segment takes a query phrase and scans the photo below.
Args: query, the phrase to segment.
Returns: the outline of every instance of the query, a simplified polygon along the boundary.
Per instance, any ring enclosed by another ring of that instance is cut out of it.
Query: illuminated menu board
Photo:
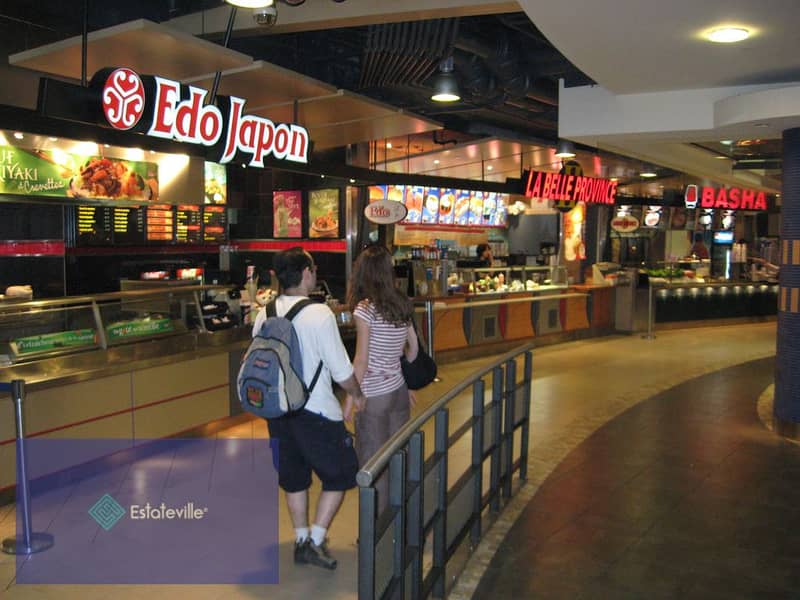
[[[146,223],[146,241],[172,242],[174,238],[174,228],[173,207],[170,205],[152,205],[147,208]]]
[[[176,234],[176,241],[179,243],[199,243],[202,237],[201,230],[201,225],[202,219],[199,205],[178,205],[175,212]]]
[[[145,242],[144,209],[137,207],[115,207],[113,210],[113,220],[114,240],[115,244],[140,244]]]
[[[206,205],[203,209],[203,242],[220,243],[226,241],[226,214],[224,206],[218,206]]]
[[[110,244],[112,239],[112,215],[110,207],[92,206],[78,206],[76,211],[77,221],[78,244],[85,245]]]

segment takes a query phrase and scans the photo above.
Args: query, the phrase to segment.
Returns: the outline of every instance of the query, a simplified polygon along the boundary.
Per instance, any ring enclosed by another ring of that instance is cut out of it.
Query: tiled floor
[[[529,479],[482,541],[452,593],[452,597],[538,598],[789,597],[799,586],[800,546],[792,535],[800,524],[800,495],[796,484],[800,470],[800,448],[778,439],[758,422],[756,400],[772,379],[771,360],[775,350],[775,322],[755,325],[665,331],[653,340],[621,336],[546,347],[535,350]],[[291,526],[284,506],[281,512],[281,584],[274,586],[52,586],[14,585],[13,559],[0,554],[0,594],[13,598],[289,598],[302,597],[355,598],[356,576],[355,548],[357,497],[351,492],[331,530],[332,548],[341,564],[336,572],[294,567],[291,561]],[[491,358],[441,366],[442,381],[421,393],[417,410]],[[262,437],[266,431],[259,422],[230,429],[225,435]],[[0,506],[0,538],[12,534],[14,515],[12,508]]]

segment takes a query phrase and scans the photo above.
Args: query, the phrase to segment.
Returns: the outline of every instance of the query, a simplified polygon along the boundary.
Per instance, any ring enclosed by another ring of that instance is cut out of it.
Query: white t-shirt
[[[310,385],[321,359],[323,366],[318,379],[306,405],[305,409],[335,421],[344,420],[341,405],[333,392],[331,380],[339,382],[347,380],[353,373],[353,368],[341,338],[334,314],[326,304],[314,303],[302,309],[292,321],[297,334],[303,360],[303,374],[306,385]],[[307,298],[304,296],[293,296],[279,295],[276,300],[276,314],[283,317],[297,301]],[[257,315],[253,327],[253,336],[258,332],[266,319],[266,311],[263,307]]]

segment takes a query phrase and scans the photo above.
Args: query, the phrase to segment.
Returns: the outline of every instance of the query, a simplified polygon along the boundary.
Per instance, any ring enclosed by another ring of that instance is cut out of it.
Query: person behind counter
[[[703,240],[703,235],[700,231],[694,234],[694,242],[690,250],[690,255],[696,256],[699,259],[708,259],[710,255],[708,249]]]
[[[374,245],[365,247],[354,263],[347,300],[353,313],[357,333],[355,356],[353,362],[355,375],[366,397],[365,407],[356,414],[355,424],[356,436],[356,448],[360,465],[364,465],[378,450],[409,418],[414,396],[407,388],[402,374],[400,358],[403,353],[410,362],[418,353],[418,339],[412,323],[413,306],[407,295],[395,287],[392,256],[384,246]],[[379,511],[388,505],[388,481],[383,475],[376,484]]]
[[[483,243],[477,245],[476,250],[476,255],[481,264],[482,267],[492,267],[494,261],[492,253],[491,248],[489,244]]]
[[[310,384],[317,365],[322,361],[323,368],[303,410],[297,413],[267,421],[270,437],[279,443],[277,462],[279,485],[284,491],[296,535],[294,558],[295,564],[310,564],[333,570],[338,564],[328,550],[326,537],[327,531],[343,500],[345,490],[355,487],[358,462],[351,438],[342,421],[349,420],[353,409],[361,409],[365,400],[339,333],[335,317],[327,304],[313,303],[298,313],[293,322],[303,357],[303,370],[306,385]],[[298,302],[307,298],[317,285],[317,268],[310,254],[298,246],[278,253],[272,261],[282,293],[274,300],[277,314],[282,317]],[[322,491],[317,502],[315,519],[309,531],[308,524],[308,491],[313,470],[322,482]],[[332,379],[338,382],[347,394],[343,408],[332,390]],[[253,330],[255,336],[266,319],[266,310],[262,309],[256,317]]]

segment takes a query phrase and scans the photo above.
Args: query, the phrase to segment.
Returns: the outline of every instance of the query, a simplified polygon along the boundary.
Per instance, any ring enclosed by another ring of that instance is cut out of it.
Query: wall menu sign
[[[115,129],[136,131],[150,136],[210,147],[218,154],[214,161],[224,164],[230,162],[239,154],[248,155],[250,166],[264,167],[264,158],[272,155],[275,159],[301,163],[308,163],[309,135],[305,128],[296,124],[277,124],[267,118],[244,114],[245,100],[234,96],[219,96],[215,104],[204,104],[208,92],[204,89],[157,76],[140,75],[128,68],[106,68],[95,73],[90,85],[101,92],[102,110],[106,123]]]
[[[201,240],[201,225],[202,219],[199,205],[178,205],[175,212],[176,234],[176,241],[179,243],[199,243]]]
[[[146,219],[146,237],[147,241],[163,241],[170,242],[174,239],[173,226],[174,223],[172,205],[152,205],[147,208]]]
[[[127,245],[134,244],[142,244],[145,240],[144,209],[137,207],[113,207],[114,243],[119,244]]]
[[[158,165],[150,162],[123,160],[101,156],[81,156],[57,150],[40,150],[0,145],[0,194],[87,199],[151,201],[158,200]]]
[[[767,200],[764,192],[739,187],[717,188],[703,186],[698,190],[698,186],[692,184],[687,187],[685,194],[685,204],[687,208],[694,208],[699,203],[702,208],[711,209],[746,210],[756,211],[761,210],[767,210]]]
[[[224,206],[204,206],[203,211],[203,242],[223,242],[226,238],[226,214]]]
[[[592,204],[604,204],[613,205],[616,199],[617,185],[616,181],[573,174],[544,172],[530,170],[522,174],[525,182],[524,195],[529,198],[541,198],[554,201],[583,202]]]

